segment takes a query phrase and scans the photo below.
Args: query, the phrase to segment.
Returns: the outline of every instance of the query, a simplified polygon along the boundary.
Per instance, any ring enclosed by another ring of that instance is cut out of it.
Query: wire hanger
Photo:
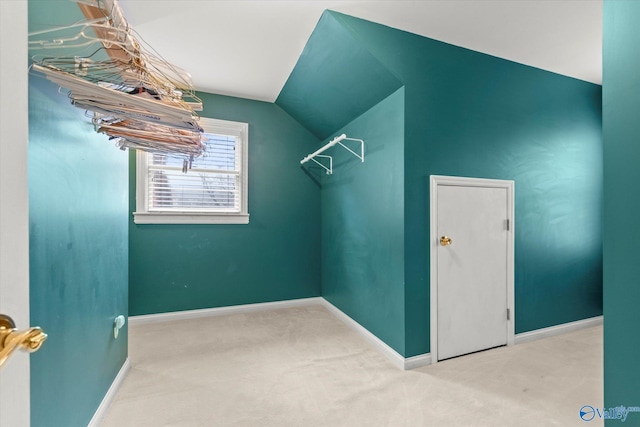
[[[121,148],[127,147],[171,154],[181,154],[189,157],[201,155],[204,151],[203,134],[195,110],[202,110],[202,103],[197,97],[189,74],[165,60],[137,36],[124,17],[116,0],[75,0],[87,19],[65,26],[30,33],[30,37],[49,35],[76,28],[80,30],[76,34],[47,39],[33,39],[29,41],[30,49],[36,52],[40,50],[70,52],[75,55],[46,57],[36,54],[32,57],[34,63],[30,68],[43,74],[50,80],[67,89],[72,105],[92,112],[92,119],[97,131],[108,135]],[[80,51],[96,44],[100,45],[86,56],[79,55]],[[109,59],[100,59],[98,52],[104,52]],[[89,29],[96,35],[88,34]]]

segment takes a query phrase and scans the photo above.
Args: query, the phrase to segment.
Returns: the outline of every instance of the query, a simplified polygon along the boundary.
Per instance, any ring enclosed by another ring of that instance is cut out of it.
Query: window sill
[[[249,224],[249,214],[220,214],[198,213],[182,213],[134,212],[134,223],[137,224]]]

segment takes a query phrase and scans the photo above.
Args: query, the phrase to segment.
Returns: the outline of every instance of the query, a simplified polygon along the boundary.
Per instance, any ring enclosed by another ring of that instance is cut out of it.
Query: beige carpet
[[[533,342],[481,352],[410,371],[400,371],[366,342],[320,305],[241,314],[132,326],[130,330],[130,358],[132,367],[104,420],[103,427],[220,426],[398,426],[536,426],[603,426],[599,419],[586,423],[580,419],[579,410],[584,405],[603,407],[602,366],[602,327],[594,327]]]

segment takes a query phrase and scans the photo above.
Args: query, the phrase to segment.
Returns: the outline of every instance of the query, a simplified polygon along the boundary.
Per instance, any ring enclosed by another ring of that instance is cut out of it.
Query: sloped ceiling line
[[[403,86],[402,82],[365,47],[335,16],[331,11],[325,11],[321,17],[294,68],[278,97],[276,103],[320,139],[324,140]]]

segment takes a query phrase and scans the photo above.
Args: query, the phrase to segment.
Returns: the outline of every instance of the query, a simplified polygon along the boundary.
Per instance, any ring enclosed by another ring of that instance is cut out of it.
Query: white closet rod
[[[320,166],[325,169],[326,173],[330,175],[333,173],[333,165],[332,156],[320,154],[326,150],[336,145],[340,145],[363,162],[364,162],[364,141],[361,139],[349,138],[344,134],[343,134],[336,137],[324,146],[313,153],[308,155],[299,162],[303,164],[311,160]],[[360,155],[353,150],[342,143],[343,140],[356,141],[360,143]],[[319,157],[328,159],[329,165],[328,167],[314,158]]]
[[[303,164],[312,159],[326,150],[334,146],[341,141],[347,138],[345,133],[336,137],[331,141],[324,146],[313,153],[309,155],[302,159],[300,163]]]

